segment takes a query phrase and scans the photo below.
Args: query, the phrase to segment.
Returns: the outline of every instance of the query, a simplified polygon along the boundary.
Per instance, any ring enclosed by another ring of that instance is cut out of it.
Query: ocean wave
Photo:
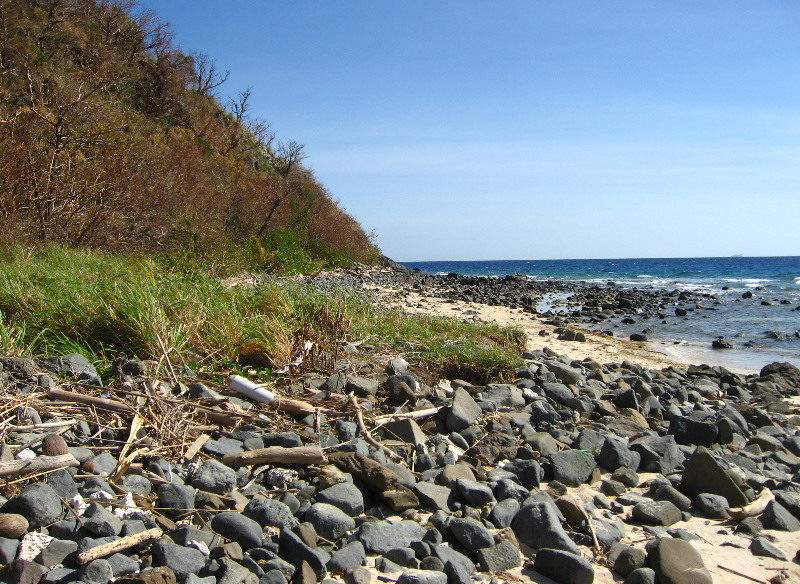
[[[639,274],[641,275],[637,275],[636,278],[643,278],[641,279],[648,278],[654,278],[654,276],[649,274]]]
[[[750,285],[756,285],[764,283],[772,282],[772,279],[762,278],[721,278],[721,281],[725,282],[738,283],[742,283]]]

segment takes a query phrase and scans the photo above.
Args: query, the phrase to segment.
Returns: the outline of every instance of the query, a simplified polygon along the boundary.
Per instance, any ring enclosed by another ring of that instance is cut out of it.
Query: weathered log
[[[114,541],[99,545],[77,555],[77,561],[78,565],[84,565],[96,559],[106,557],[118,552],[122,551],[157,540],[163,535],[163,531],[158,528],[153,528],[143,532],[123,537]]]
[[[109,399],[91,396],[63,390],[55,389],[50,389],[47,394],[49,398],[80,403],[93,406],[99,409],[121,412],[131,413],[135,413],[135,409],[127,404],[116,400]]]
[[[728,513],[733,519],[743,519],[747,517],[752,517],[757,516],[764,512],[769,503],[774,499],[774,495],[768,488],[764,488],[759,497],[747,505],[740,507],[726,509]]]
[[[318,464],[328,462],[322,450],[318,447],[305,446],[288,448],[275,446],[253,450],[235,454],[226,455],[222,457],[222,463],[231,466],[243,466],[267,463],[302,464]]]
[[[41,456],[30,459],[17,460],[6,462],[0,462],[0,477],[10,477],[28,474],[33,474],[50,471],[66,467],[78,467],[80,463],[73,455],[69,454],[54,456]]]

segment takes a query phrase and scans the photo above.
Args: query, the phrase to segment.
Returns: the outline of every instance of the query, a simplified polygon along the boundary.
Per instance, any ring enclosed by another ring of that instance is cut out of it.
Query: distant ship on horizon
[[[732,254],[731,257],[734,258],[740,258],[744,257],[743,254]]]

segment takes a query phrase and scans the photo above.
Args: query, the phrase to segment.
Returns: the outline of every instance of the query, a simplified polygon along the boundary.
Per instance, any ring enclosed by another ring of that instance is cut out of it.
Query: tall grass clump
[[[96,361],[109,361],[118,356],[143,359],[192,355],[211,364],[253,364],[268,367],[290,363],[294,352],[307,341],[312,341],[321,353],[335,353],[338,341],[366,340],[380,348],[403,354],[430,370],[478,381],[502,378],[518,364],[523,333],[495,325],[460,322],[452,319],[414,316],[375,305],[354,293],[326,292],[286,279],[276,279],[257,287],[240,278],[219,279],[214,269],[176,270],[173,264],[139,256],[122,255],[53,245],[33,250],[6,247],[0,254],[0,351],[7,355],[40,355],[79,352]]]

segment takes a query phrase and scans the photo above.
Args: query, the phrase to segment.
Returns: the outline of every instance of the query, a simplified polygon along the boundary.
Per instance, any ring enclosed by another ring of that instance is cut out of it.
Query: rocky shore
[[[347,345],[330,371],[294,373],[292,369],[268,388],[278,396],[271,404],[257,403],[232,390],[223,375],[120,358],[114,380],[105,388],[91,364],[77,354],[40,359],[0,358],[3,394],[0,533],[0,581],[29,583],[90,582],[223,584],[340,581],[355,584],[383,581],[410,584],[652,582],[800,582],[800,370],[776,363],[749,377],[707,365],[649,367],[632,360],[605,363],[588,357],[576,359],[548,348],[527,351],[513,383],[476,386],[459,379],[426,380],[401,357],[388,358],[366,345]],[[316,277],[315,286],[366,288],[397,286],[411,293],[463,296],[515,307],[526,313],[560,290],[549,285],[538,292],[514,277],[471,289],[460,276],[434,279],[415,273],[356,271]],[[694,299],[619,291],[587,293],[580,316],[666,311]]]

